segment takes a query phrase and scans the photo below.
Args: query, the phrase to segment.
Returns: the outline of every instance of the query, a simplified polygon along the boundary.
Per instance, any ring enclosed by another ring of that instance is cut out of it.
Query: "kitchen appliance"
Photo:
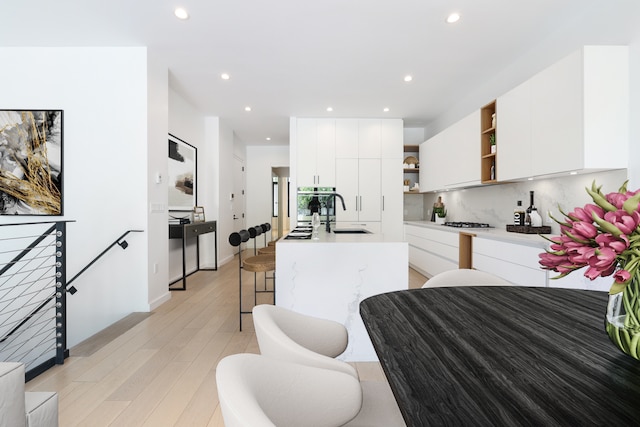
[[[486,223],[470,222],[445,222],[443,225],[451,227],[462,228],[493,228],[493,227]]]
[[[297,224],[311,226],[313,213],[318,211],[322,225],[326,223],[327,211],[328,210],[330,222],[336,222],[335,209],[335,198],[331,196],[336,192],[335,187],[299,187],[297,191]]]

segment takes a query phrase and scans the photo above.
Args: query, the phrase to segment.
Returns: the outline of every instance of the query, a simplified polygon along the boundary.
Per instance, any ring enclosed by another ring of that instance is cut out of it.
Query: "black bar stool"
[[[243,260],[241,244],[248,242],[252,234],[254,237],[259,235],[254,226],[248,230],[242,230],[238,232],[231,233],[229,237],[229,243],[235,247],[239,247],[238,255],[239,263],[239,327],[242,332],[242,314],[251,314],[251,311],[243,311],[242,306],[242,270],[254,272],[254,307],[257,302],[257,293],[262,292],[274,293],[274,305],[275,303],[275,255],[258,255],[250,256]],[[258,272],[265,272],[265,290],[261,291],[257,291],[257,285],[256,276]],[[266,290],[266,276],[268,271],[274,271],[273,279],[274,283],[273,291]],[[254,253],[258,252],[257,251],[254,243]]]

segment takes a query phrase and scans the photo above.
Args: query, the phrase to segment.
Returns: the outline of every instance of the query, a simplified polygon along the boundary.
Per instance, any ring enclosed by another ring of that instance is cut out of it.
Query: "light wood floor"
[[[62,366],[57,366],[27,383],[27,391],[56,391],[59,395],[59,426],[224,426],[218,402],[215,379],[215,368],[220,359],[228,355],[242,352],[259,353],[250,315],[243,315],[243,332],[238,331],[238,267],[237,259],[221,267],[217,272],[207,271],[197,272],[188,278],[188,290],[184,292],[173,291],[171,300],[118,336],[108,336],[107,341],[98,345],[87,353],[70,349],[70,356]],[[378,363],[354,363],[362,379],[387,381]],[[243,310],[249,311],[253,303],[253,274],[245,272],[242,279],[246,287]],[[410,269],[409,288],[418,288],[427,278]],[[271,303],[270,294],[260,294],[258,302]]]

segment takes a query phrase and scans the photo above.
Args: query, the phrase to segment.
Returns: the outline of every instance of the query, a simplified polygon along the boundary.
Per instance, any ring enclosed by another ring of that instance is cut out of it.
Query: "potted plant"
[[[490,147],[490,152],[493,153],[491,154],[496,153],[496,135],[494,131],[489,137]]]
[[[435,220],[436,218],[436,224],[443,224],[446,220],[447,210],[443,207],[435,207],[434,210],[436,215]]]

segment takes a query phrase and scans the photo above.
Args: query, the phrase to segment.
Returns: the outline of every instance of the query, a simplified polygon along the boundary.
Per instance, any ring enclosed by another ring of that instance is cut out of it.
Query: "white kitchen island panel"
[[[408,288],[408,246],[406,242],[386,242],[381,234],[355,235],[326,235],[321,232],[321,241],[279,240],[276,246],[276,305],[301,313],[336,321],[345,325],[349,334],[349,343],[347,349],[338,359],[347,361],[376,361],[377,357],[359,313],[359,305],[362,300],[370,296]]]

